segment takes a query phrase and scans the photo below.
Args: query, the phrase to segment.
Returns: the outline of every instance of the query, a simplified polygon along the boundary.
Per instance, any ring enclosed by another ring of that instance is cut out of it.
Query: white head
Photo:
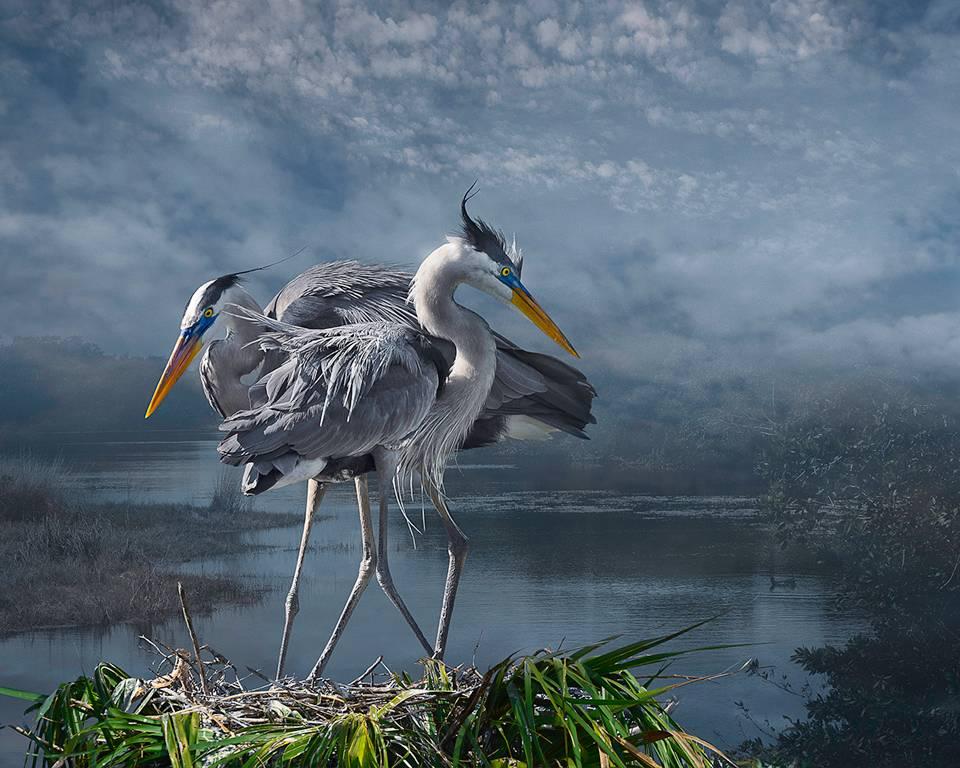
[[[246,298],[250,295],[240,286],[240,278],[235,274],[220,277],[202,284],[194,293],[187,304],[181,322],[181,331],[192,329],[202,335],[215,321],[227,304],[246,304]]]
[[[202,346],[204,334],[214,325],[222,310],[228,303],[260,309],[240,284],[240,272],[222,276],[201,285],[193,294],[187,304],[180,325],[180,334],[156,388],[146,413],[146,418],[152,414],[186,370]]]
[[[508,246],[501,232],[493,228],[481,219],[473,220],[467,212],[466,206],[473,190],[472,186],[461,200],[462,235],[448,239],[448,243],[434,251],[423,263],[417,273],[411,291],[420,290],[430,292],[428,283],[438,290],[451,291],[460,283],[464,283],[516,307],[547,335],[575,357],[579,356],[566,337],[521,282],[520,277],[523,264],[522,252],[517,248],[515,240]]]

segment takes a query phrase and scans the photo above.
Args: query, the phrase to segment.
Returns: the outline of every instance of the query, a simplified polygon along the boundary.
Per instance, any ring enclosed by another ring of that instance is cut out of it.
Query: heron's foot
[[[305,682],[311,683],[315,683],[322,675],[329,659],[329,655],[320,657],[314,667],[308,675]]]

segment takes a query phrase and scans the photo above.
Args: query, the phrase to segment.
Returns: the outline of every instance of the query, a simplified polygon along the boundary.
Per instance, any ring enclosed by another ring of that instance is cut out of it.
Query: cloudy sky
[[[174,338],[185,301],[198,284],[218,274],[261,264],[307,246],[307,254],[250,282],[263,301],[300,267],[334,257],[414,264],[455,228],[458,197],[475,178],[481,182],[473,210],[517,237],[528,258],[524,280],[581,349],[587,371],[620,379],[694,377],[700,373],[768,365],[873,363],[899,369],[960,370],[960,6],[954,1],[828,0],[468,3],[388,2],[0,2],[0,336],[79,335],[122,354],[164,354]],[[482,298],[473,302],[510,335],[539,349],[551,349],[532,327]]]

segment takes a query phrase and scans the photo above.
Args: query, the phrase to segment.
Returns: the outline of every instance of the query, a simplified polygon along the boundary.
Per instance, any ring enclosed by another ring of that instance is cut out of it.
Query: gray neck
[[[221,312],[217,320],[226,328],[226,337],[210,344],[201,363],[201,381],[209,400],[217,406],[227,416],[249,408],[248,384],[242,381],[243,376],[252,372],[261,364],[264,354],[255,342],[258,335],[252,324],[241,324],[227,309]],[[262,309],[253,297],[241,287],[235,286],[226,290],[221,299],[221,306],[231,303],[262,314]]]
[[[263,310],[255,299],[243,288],[238,285],[229,288],[223,293],[220,303],[228,311],[222,311],[219,318],[226,328],[226,340],[242,346],[258,338],[258,334],[251,323],[240,323],[225,305],[232,304],[262,314]],[[252,366],[249,370],[253,370]]]
[[[445,386],[415,438],[415,457],[408,455],[402,470],[419,470],[424,477],[438,487],[442,487],[443,470],[449,457],[460,445],[480,413],[492,386],[496,368],[496,345],[488,325],[480,316],[457,303],[454,298],[455,289],[468,279],[454,250],[464,246],[451,243],[433,252],[422,264],[414,279],[411,295],[420,323],[428,333],[450,341],[455,345],[456,356]]]

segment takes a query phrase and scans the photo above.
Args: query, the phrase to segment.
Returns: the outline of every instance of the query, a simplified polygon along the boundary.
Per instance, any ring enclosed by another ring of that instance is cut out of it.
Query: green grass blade
[[[11,688],[4,687],[0,687],[0,696],[10,697],[35,703],[40,703],[47,699],[47,695]]]

